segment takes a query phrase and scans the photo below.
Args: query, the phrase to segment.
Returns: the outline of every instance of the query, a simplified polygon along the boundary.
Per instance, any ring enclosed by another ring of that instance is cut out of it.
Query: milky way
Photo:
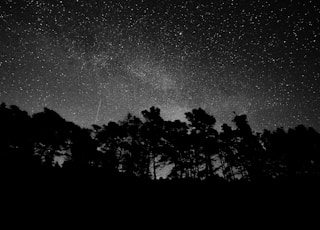
[[[85,127],[96,123],[100,125],[112,120],[116,121],[124,118],[127,113],[140,114],[141,110],[154,106],[161,108],[164,119],[184,119],[184,113],[194,108],[202,107],[217,118],[219,124],[230,121],[235,114],[247,114],[252,127],[257,130],[265,128],[271,129],[279,126],[290,127],[302,124],[320,129],[320,55],[319,51],[320,39],[320,9],[316,1],[226,1],[147,1],[95,1],[73,0],[50,1],[24,0],[1,0],[0,8],[0,100],[8,104],[15,104],[31,113],[42,111],[44,107],[52,108],[68,120]]]

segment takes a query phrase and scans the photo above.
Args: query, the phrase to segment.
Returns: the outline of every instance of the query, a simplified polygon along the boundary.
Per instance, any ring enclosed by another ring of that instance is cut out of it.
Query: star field
[[[0,3],[0,100],[8,104],[15,104],[31,113],[42,111],[45,106],[55,110],[65,118],[78,124],[87,127],[94,123],[101,124],[122,119],[129,112],[136,114],[154,105],[160,108],[165,119],[184,119],[184,113],[200,106],[216,117],[219,124],[232,121],[233,111],[239,114],[247,114],[250,123],[255,130],[266,128],[271,129],[279,126],[290,127],[303,124],[320,130],[320,40],[320,8],[316,0],[302,1],[193,1],[163,1],[143,0],[135,1],[33,0],[5,0]]]

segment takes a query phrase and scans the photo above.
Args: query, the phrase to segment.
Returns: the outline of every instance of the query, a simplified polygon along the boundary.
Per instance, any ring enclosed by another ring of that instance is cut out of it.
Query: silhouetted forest
[[[2,175],[22,177],[26,175],[30,178],[42,175],[49,175],[62,180],[68,177],[85,179],[91,176],[102,183],[107,180],[140,181],[169,181],[179,183],[186,181],[223,184],[234,183],[259,183],[306,180],[314,180],[319,178],[320,172],[320,135],[312,128],[308,128],[302,125],[286,130],[281,128],[271,131],[256,132],[252,130],[245,115],[236,115],[232,121],[234,126],[223,124],[220,132],[215,129],[216,119],[201,108],[186,113],[187,122],[179,121],[166,121],[160,115],[160,109],[152,107],[148,110],[142,111],[142,119],[128,113],[125,119],[118,122],[111,122],[102,126],[94,125],[90,128],[82,128],[64,119],[54,111],[47,108],[42,112],[36,113],[31,116],[26,112],[13,105],[9,107],[3,102],[0,107],[0,135],[1,169]]]

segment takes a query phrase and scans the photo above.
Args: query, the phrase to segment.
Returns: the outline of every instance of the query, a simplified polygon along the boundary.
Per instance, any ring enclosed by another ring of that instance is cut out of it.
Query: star
[[[319,16],[320,10],[316,0],[304,1],[247,2],[227,1],[216,2],[182,1],[97,1],[72,0],[50,1],[28,0],[24,1],[12,0],[3,0],[0,4],[0,102],[17,105],[31,113],[41,112],[45,106],[57,111],[64,118],[84,127],[89,127],[95,123],[102,125],[108,122],[122,120],[129,112],[141,117],[141,111],[152,106],[157,106],[163,110],[162,114],[167,120],[184,119],[184,112],[200,107],[216,117],[219,124],[230,123],[234,114],[246,114],[254,130],[273,129],[279,126],[287,128],[301,124],[320,130],[319,59]]]

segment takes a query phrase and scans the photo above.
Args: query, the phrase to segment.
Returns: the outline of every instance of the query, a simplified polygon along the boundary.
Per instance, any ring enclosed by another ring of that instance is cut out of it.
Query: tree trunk
[[[156,161],[155,156],[152,152],[153,166],[152,164],[153,172],[153,177],[155,181],[157,179],[156,174]]]

